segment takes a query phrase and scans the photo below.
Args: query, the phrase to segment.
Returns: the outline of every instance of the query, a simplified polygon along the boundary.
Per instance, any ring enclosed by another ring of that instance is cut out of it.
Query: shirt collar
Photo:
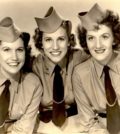
[[[98,77],[100,78],[102,76],[103,66],[103,65],[98,62],[93,58],[92,58],[94,66],[96,72]]]
[[[1,72],[1,69],[0,71],[0,86],[2,86],[7,79]]]
[[[44,69],[45,73],[47,73],[51,75],[53,74],[54,69],[56,65],[57,64],[55,64],[52,62],[51,61],[47,56],[44,56]],[[67,61],[66,57],[62,60],[63,61],[58,64],[61,68],[62,72],[66,72],[66,65]]]
[[[112,57],[110,61],[107,65],[108,67],[109,65],[109,68],[113,71],[117,73],[116,64],[116,63],[118,59],[118,54],[114,52]],[[104,65],[103,65],[98,62],[93,58],[92,58],[95,69],[97,74],[99,78],[102,76],[103,70]]]
[[[116,67],[117,64],[116,64],[118,60],[118,55],[119,57],[118,53],[116,53],[114,52],[112,57],[109,63],[108,64],[108,65],[112,71],[116,72],[117,74],[117,68],[116,70],[117,65]]]
[[[10,79],[12,86],[13,84],[14,91],[18,93],[18,88],[20,81],[21,83],[21,78],[23,73],[21,71],[20,74],[16,79]]]
[[[21,75],[22,75],[22,71],[19,78],[16,79],[10,79],[11,82],[11,85],[15,85],[13,86],[14,87],[14,91],[19,92],[17,91],[18,90],[18,84],[19,84],[21,78]],[[8,78],[5,77],[2,73],[0,68],[0,86],[2,86],[6,80],[8,80]],[[0,67],[1,68],[1,67]]]

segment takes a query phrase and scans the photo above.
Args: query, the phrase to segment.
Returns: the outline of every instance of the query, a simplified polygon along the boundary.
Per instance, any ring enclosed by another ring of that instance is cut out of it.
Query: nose
[[[59,45],[57,41],[54,41],[53,44],[53,50],[58,50],[59,49]]]
[[[96,48],[100,48],[101,47],[101,43],[100,39],[97,39],[96,42]]]
[[[16,50],[15,52],[14,50],[12,53],[12,60],[17,60],[18,59],[17,54]]]

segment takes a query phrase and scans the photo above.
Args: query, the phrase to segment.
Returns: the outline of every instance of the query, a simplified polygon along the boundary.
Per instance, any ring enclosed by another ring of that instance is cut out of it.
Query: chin
[[[51,61],[55,64],[57,64],[61,61]]]
[[[12,72],[14,71],[9,72],[11,71],[7,72],[12,75],[16,75],[19,71],[16,71]]]
[[[62,59],[51,59],[52,62],[56,64],[60,62],[61,62]]]
[[[21,71],[19,70],[21,69],[12,69],[7,72],[14,75],[16,74]]]

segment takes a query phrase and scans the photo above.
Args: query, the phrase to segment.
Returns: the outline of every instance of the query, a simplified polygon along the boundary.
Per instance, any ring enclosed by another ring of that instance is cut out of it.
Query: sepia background
[[[73,25],[73,32],[76,33],[76,27],[80,22],[77,15],[79,14],[77,13],[83,11],[87,11],[96,3],[98,3],[103,9],[106,8],[114,11],[119,14],[120,14],[120,1],[118,0],[62,0],[64,1],[60,0],[0,0],[0,20],[4,17],[8,16],[12,17],[18,27],[23,31],[29,32],[31,35],[31,36],[30,44],[33,46],[33,42],[32,37],[34,33],[34,29],[36,28],[36,24],[34,18],[35,17],[44,17],[45,14],[50,6],[54,6],[54,7],[56,10],[63,18],[71,20]],[[34,47],[33,48],[33,54],[37,54],[37,52]],[[79,48],[79,45],[76,46]]]

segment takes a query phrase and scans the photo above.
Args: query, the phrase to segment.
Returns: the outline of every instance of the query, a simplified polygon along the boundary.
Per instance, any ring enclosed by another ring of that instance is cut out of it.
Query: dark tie
[[[57,64],[54,70],[55,74],[53,84],[53,110],[52,117],[53,115],[52,119],[53,123],[57,126],[61,127],[65,121],[66,116],[65,115],[65,108],[64,93],[64,87],[62,77],[60,73],[61,69]]]
[[[9,80],[6,80],[4,84],[5,86],[5,87],[1,95],[0,96],[0,126],[4,126],[3,125],[8,115],[8,111],[10,99],[10,94],[9,90],[10,82]]]
[[[115,91],[112,85],[109,73],[109,69],[111,69],[107,66],[104,67],[105,79],[105,87],[107,102],[106,108],[107,114],[107,128],[110,134],[118,134],[120,131],[120,108],[118,104],[118,102]]]

